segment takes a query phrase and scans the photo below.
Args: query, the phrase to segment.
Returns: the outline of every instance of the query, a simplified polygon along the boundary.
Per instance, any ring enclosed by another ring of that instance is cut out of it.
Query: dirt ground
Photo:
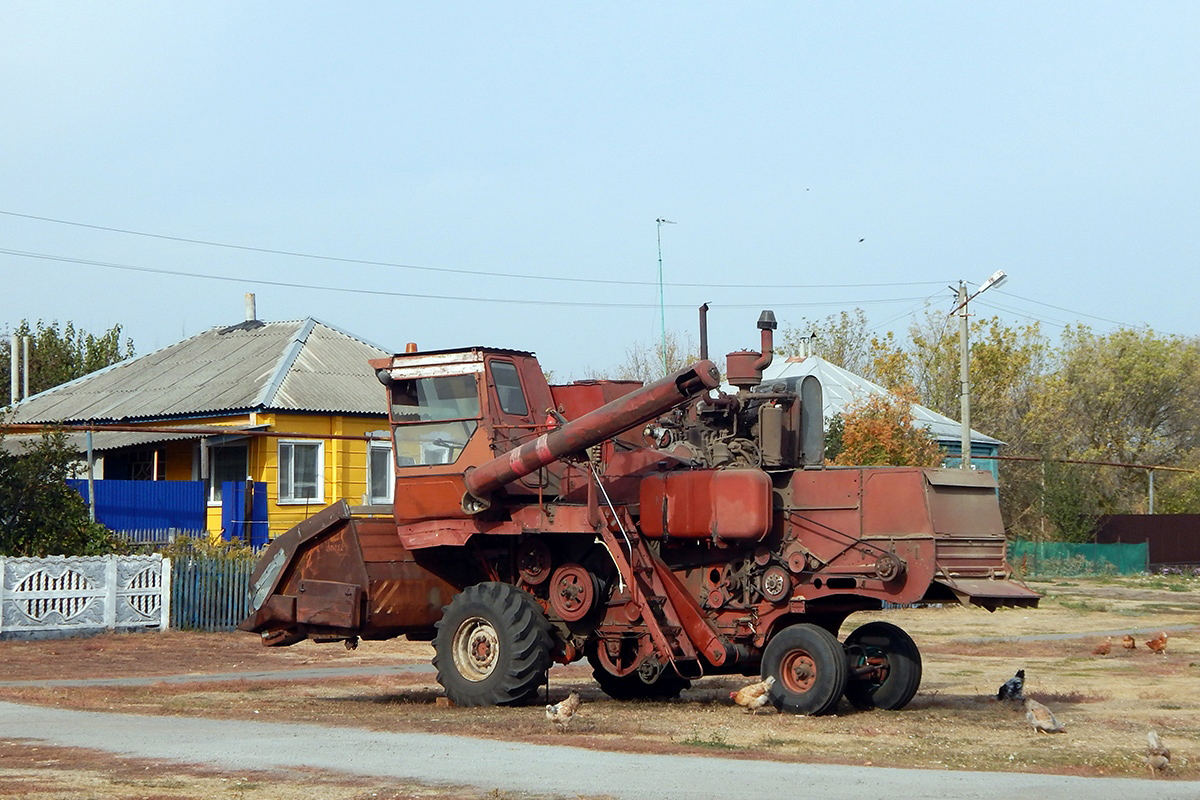
[[[902,609],[848,619],[842,635],[868,619],[885,619],[908,630],[923,651],[924,677],[919,695],[902,712],[856,711],[844,704],[835,715],[814,718],[773,714],[749,715],[730,703],[727,693],[748,681],[734,677],[703,678],[673,703],[614,702],[595,688],[585,663],[552,669],[548,693],[552,702],[576,688],[585,701],[574,724],[563,734],[549,728],[540,707],[463,709],[435,705],[441,692],[429,671],[360,677],[335,676],[297,680],[234,679],[112,687],[0,686],[0,699],[73,708],[159,714],[309,722],[393,731],[424,731],[638,752],[715,753],[785,761],[1112,776],[1150,776],[1143,760],[1147,730],[1156,729],[1174,752],[1167,778],[1200,779],[1200,588],[1200,579],[1175,578],[1071,579],[1031,584],[1043,595],[1042,608],[996,611],[957,608]],[[364,642],[357,650],[305,642],[289,648],[263,648],[253,635],[168,632],[33,642],[0,642],[1,681],[110,677],[154,677],[294,669],[428,664],[433,649],[426,642]],[[518,795],[389,785],[311,774],[232,775],[174,765],[150,764],[10,739],[0,741],[0,797],[96,797],[195,798],[221,796],[283,800],[295,797],[379,798],[510,798]],[[1019,710],[994,700],[997,687],[1018,669],[1026,669],[1026,694],[1048,704],[1067,728],[1066,735],[1033,734]],[[1166,655],[1152,654],[1142,643],[1163,628],[1171,631]],[[1108,633],[1116,634],[1110,656],[1091,654]],[[1137,650],[1123,651],[1119,642],[1125,631],[1137,636]]]

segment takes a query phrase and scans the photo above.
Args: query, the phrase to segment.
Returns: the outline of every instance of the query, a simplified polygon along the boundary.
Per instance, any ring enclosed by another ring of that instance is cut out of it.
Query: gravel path
[[[1123,800],[1148,794],[1158,800],[1194,800],[1200,796],[1200,782],[1078,778],[1030,774],[935,771],[799,764],[692,756],[628,754],[420,733],[383,733],[342,727],[72,711],[0,702],[0,738],[44,741],[56,745],[96,749],[136,757],[205,764],[228,770],[266,770],[297,767],[434,784],[564,795],[606,795],[623,800],[688,800],[708,796],[731,800],[755,800],[787,796],[830,796],[845,800],[960,798],[967,800],[1044,800],[1048,797],[1086,797],[1090,800]]]

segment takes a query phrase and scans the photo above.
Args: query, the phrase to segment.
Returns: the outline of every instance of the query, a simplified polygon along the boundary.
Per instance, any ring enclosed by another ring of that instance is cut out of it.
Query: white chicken
[[[545,706],[546,719],[556,726],[559,731],[563,731],[569,726],[581,704],[580,694],[572,690],[567,698],[556,704]]]

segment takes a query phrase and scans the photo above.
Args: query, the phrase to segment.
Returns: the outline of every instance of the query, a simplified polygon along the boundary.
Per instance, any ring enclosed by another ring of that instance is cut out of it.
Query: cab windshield
[[[393,432],[397,466],[448,464],[455,462],[478,426],[480,406],[476,374],[414,378],[396,381],[392,386],[391,401],[392,418],[395,424]]]

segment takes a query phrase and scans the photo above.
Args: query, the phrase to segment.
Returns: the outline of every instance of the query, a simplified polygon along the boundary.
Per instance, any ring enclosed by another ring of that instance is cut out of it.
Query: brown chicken
[[[1133,636],[1129,634],[1125,634],[1122,641],[1122,645],[1124,649],[1132,651],[1132,650],[1136,649],[1136,641]]]
[[[1112,642],[1112,638],[1110,635],[1106,640],[1095,647],[1092,652],[1095,655],[1106,656],[1111,652]]]
[[[1164,773],[1169,765],[1171,755],[1170,751],[1162,741],[1155,730],[1150,730],[1147,736],[1148,748],[1145,762],[1153,774]]]
[[[1026,718],[1035,732],[1054,733],[1066,732],[1065,726],[1058,722],[1048,707],[1030,698],[1026,698],[1024,704],[1026,711]]]
[[[1146,646],[1153,652],[1160,653],[1164,655],[1167,647],[1168,634],[1164,631],[1157,636],[1145,642]]]
[[[557,727],[559,731],[563,731],[568,727],[575,715],[581,703],[580,695],[572,690],[567,698],[556,704],[545,706],[546,718]]]
[[[770,700],[770,690],[775,680],[773,676],[768,676],[765,680],[746,686],[735,692],[731,692],[730,696],[736,704],[745,708],[747,712],[754,713],[766,706]]]

